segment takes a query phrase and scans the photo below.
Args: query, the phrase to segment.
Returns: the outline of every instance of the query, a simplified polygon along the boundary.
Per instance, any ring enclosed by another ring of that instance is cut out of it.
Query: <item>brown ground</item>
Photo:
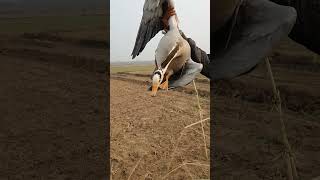
[[[103,179],[106,175],[106,162],[101,159],[107,159],[105,146],[106,142],[106,117],[106,80],[105,75],[106,47],[101,48],[89,43],[80,43],[82,39],[74,38],[63,33],[54,35],[62,39],[52,39],[48,33],[42,37],[29,37],[22,34],[12,34],[8,36],[4,34],[0,36],[0,59],[1,63],[0,70],[0,115],[3,126],[0,127],[0,179]],[[87,37],[93,34],[95,30],[87,33]],[[104,33],[106,28],[101,28]]]
[[[151,98],[146,90],[147,86],[150,82],[149,76],[136,72],[129,73],[115,73],[111,78],[111,155],[113,179],[127,179],[133,171],[131,179],[159,179],[183,162],[192,161],[208,163],[204,154],[200,125],[196,126],[196,131],[190,131],[179,141],[177,155],[174,150],[183,127],[198,120],[195,97],[192,85],[174,91],[162,92],[156,98]],[[272,92],[271,85],[263,62],[257,69],[249,74],[230,81],[212,82],[212,107],[211,111],[213,119],[211,121],[213,144],[211,144],[213,156],[212,161],[214,179],[230,180],[235,179],[247,180],[268,179],[285,179],[285,166],[282,156],[282,147],[278,113],[273,108],[271,101]],[[286,123],[289,140],[296,156],[297,169],[301,179],[309,179],[320,176],[320,121],[320,69],[315,56],[304,48],[288,40],[284,40],[281,45],[276,48],[272,56],[272,65],[276,82],[280,90],[283,103],[284,118]],[[180,168],[169,175],[167,179],[208,179],[207,167],[187,166],[187,168]],[[210,91],[209,83],[204,80],[196,80],[201,97],[201,103],[208,115]],[[210,123],[206,122],[206,132],[209,136],[208,128]],[[174,159],[170,167],[170,158]]]
[[[159,179],[183,163],[200,163],[204,166],[192,165],[187,165],[169,175],[169,179],[204,178],[209,178],[209,161],[206,157],[201,127],[200,124],[183,131],[184,127],[195,122],[199,121],[199,113],[197,107],[197,100],[195,95],[191,95],[175,91],[162,91],[158,93],[157,97],[152,98],[147,90],[147,85],[142,81],[148,79],[144,77],[134,77],[135,83],[130,76],[124,74],[111,76],[111,139],[111,158],[113,179],[127,179],[137,163],[140,162],[131,177],[131,179]],[[209,117],[209,98],[201,98],[204,119]],[[209,144],[209,124],[207,120],[204,125],[206,144]],[[209,146],[207,146],[208,153],[209,155]]]

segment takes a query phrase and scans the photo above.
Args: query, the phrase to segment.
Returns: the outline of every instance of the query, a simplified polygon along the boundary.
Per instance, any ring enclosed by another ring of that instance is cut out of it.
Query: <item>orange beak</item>
[[[151,96],[154,97],[155,97],[158,90],[159,84],[154,84],[152,85],[152,89]]]

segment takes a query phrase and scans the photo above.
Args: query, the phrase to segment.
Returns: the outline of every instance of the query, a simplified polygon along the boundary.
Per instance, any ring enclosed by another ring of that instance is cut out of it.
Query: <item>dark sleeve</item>
[[[237,21],[234,30],[231,35],[227,48],[215,52],[214,60],[210,61],[208,55],[204,51],[200,49],[192,39],[188,38],[181,32],[182,36],[188,41],[191,47],[191,57],[193,61],[203,64],[202,74],[212,80],[231,79],[249,72],[263,59],[270,53],[274,44],[278,43],[281,39],[289,34],[295,23],[297,14],[295,9],[291,7],[279,5],[267,0],[246,0],[239,4],[239,15],[232,18]]]
[[[203,68],[201,72],[201,74],[209,78],[209,73],[208,68],[210,61],[210,60],[207,53],[200,48],[196,45],[195,41],[190,38],[187,38],[184,33],[180,30],[180,32],[183,38],[186,39],[189,44],[191,48],[191,59],[196,62],[199,63],[203,64]]]
[[[282,5],[290,6],[294,7],[297,11],[297,21],[293,28],[292,32],[289,35],[289,37],[313,51],[319,54],[320,54],[320,32],[320,19],[320,1],[318,0],[297,0],[293,1],[283,0],[270,0],[277,3],[278,3]]]

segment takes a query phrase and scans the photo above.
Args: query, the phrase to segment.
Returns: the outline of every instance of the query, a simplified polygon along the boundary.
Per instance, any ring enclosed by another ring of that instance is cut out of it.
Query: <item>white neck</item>
[[[168,21],[169,26],[170,30],[176,29],[177,31],[178,29],[178,24],[176,15],[172,16],[171,16]]]
[[[169,26],[170,30],[176,29],[177,30],[178,30],[178,26],[177,17],[176,15],[172,16],[171,16],[168,21]],[[169,5],[174,8],[175,8],[175,4],[173,0],[168,0]]]
[[[172,7],[175,8],[175,4],[173,0],[168,0],[168,4]]]

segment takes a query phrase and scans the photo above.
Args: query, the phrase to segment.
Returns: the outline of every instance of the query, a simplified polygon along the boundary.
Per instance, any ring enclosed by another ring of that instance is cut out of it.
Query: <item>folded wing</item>
[[[167,9],[167,0],[145,0],[142,19],[140,23],[140,25],[133,50],[131,55],[133,60],[136,56],[137,56],[142,52],[146,45],[157,33],[163,29],[163,24],[161,19],[164,13]]]

